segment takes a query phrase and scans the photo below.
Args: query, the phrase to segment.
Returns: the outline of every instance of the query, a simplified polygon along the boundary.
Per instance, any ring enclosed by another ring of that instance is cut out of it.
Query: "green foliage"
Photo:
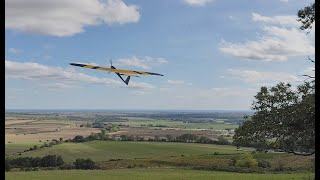
[[[174,139],[174,137],[170,134],[168,134],[164,137],[166,137],[167,141],[173,141]]]
[[[285,165],[282,161],[278,161],[276,167],[275,166],[275,171],[284,171],[285,169]]]
[[[228,144],[228,141],[229,140],[225,139],[221,134],[218,138],[219,143],[222,144]]]
[[[75,142],[84,142],[84,137],[80,135],[77,135],[77,137],[76,135],[72,141]]]
[[[76,161],[74,163],[75,168],[78,169],[95,169],[98,167],[94,164],[96,163],[89,158],[87,159],[76,159]]]
[[[297,14],[298,16],[298,21],[302,23],[302,26],[299,28],[302,30],[311,29],[312,27],[312,25],[315,20],[315,2],[313,2],[313,3],[308,6],[307,6],[303,9],[299,10]]]
[[[315,145],[315,85],[314,80],[310,82],[305,82],[297,87],[297,90],[293,90],[290,84],[280,83],[273,87],[268,88],[266,87],[262,87],[255,97],[252,109],[256,111],[253,116],[246,119],[246,121],[235,130],[234,141],[233,143],[237,146],[247,146],[254,143],[259,148],[265,148],[270,147],[283,150],[287,152],[310,153],[314,153]],[[271,139],[275,139],[275,142],[269,143]]]
[[[271,163],[269,161],[263,160],[259,160],[258,163],[258,167],[265,168],[270,168],[271,167]]]
[[[258,163],[256,159],[250,154],[248,153],[244,153],[246,154],[241,154],[237,160],[236,161],[236,167],[242,167],[253,168],[257,167]]]
[[[88,122],[87,121],[86,127],[91,128],[92,126],[92,124]]]
[[[6,159],[5,162],[5,171],[7,172],[11,170],[11,166],[8,159]]]
[[[56,162],[57,160],[57,166],[61,166],[65,163],[64,162],[61,156],[58,156]]]
[[[195,142],[197,141],[199,137],[197,135],[193,134],[183,134],[183,135],[176,137],[176,140],[180,142]]]
[[[8,167],[17,167],[22,168],[41,167],[54,167],[62,165],[64,162],[61,156],[52,155],[48,155],[41,158],[39,157],[32,158],[34,157],[22,157],[13,159],[9,161],[10,160],[6,160],[6,164],[7,162],[10,166]]]

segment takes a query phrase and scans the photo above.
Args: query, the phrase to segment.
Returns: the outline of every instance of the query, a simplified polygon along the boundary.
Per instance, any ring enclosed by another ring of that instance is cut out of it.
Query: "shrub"
[[[236,162],[236,166],[239,167],[245,167],[252,168],[257,167],[257,163],[258,164],[256,159],[254,158],[253,157],[251,154],[247,153],[243,154],[241,154]]]
[[[271,166],[270,162],[265,160],[259,160],[258,163],[258,167],[265,168],[270,168]]]
[[[87,159],[76,159],[76,161],[74,163],[76,169],[93,169],[97,168],[94,161],[93,161],[89,158]]]
[[[230,162],[228,163],[230,167],[231,166],[235,167],[235,165],[236,167],[237,157],[233,156],[235,157],[232,157]]]
[[[284,169],[284,163],[282,161],[278,161],[277,166],[275,169],[275,171],[283,171]]]
[[[64,170],[70,170],[76,168],[72,165],[74,164],[64,164],[60,166],[59,169]]]

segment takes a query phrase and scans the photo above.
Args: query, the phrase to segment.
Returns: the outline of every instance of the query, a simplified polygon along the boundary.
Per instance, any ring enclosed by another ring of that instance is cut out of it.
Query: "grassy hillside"
[[[142,180],[150,180],[148,179],[157,180],[168,180],[185,179],[183,180],[191,179],[212,180],[210,179],[239,180],[268,180],[272,179],[283,180],[313,179],[315,175],[311,173],[277,174],[258,174],[236,173],[219,172],[211,171],[184,170],[182,169],[119,169],[117,170],[92,170],[88,170],[52,171],[25,172],[10,172],[5,174],[7,180],[40,180],[44,179],[49,180],[53,180],[57,179],[62,180],[71,180],[75,179],[80,180],[84,180],[88,179],[95,180],[103,180],[107,178],[109,180],[133,180],[137,179]]]
[[[69,162],[73,161],[78,158],[86,158],[90,157],[93,161],[105,161],[117,158],[121,159],[144,158],[149,158],[156,157],[159,159],[167,157],[184,155],[185,156],[196,155],[211,154],[215,152],[223,153],[228,154],[239,153],[243,151],[237,151],[236,147],[227,145],[195,144],[197,143],[175,143],[153,142],[134,142],[112,141],[90,141],[92,142],[78,143],[66,143],[47,148],[41,149],[34,151],[23,153],[22,157],[37,157],[52,154],[58,155],[62,156],[65,161]],[[250,151],[254,149],[248,148],[246,150]]]

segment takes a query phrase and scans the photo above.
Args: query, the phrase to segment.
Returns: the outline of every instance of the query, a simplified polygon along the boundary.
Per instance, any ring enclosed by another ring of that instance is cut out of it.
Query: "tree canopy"
[[[291,152],[296,154],[309,155],[314,153],[315,147],[315,82],[313,80],[308,82],[307,81],[300,85],[299,85],[295,91],[290,84],[280,83],[273,87],[262,87],[255,97],[252,109],[256,111],[251,117],[246,117],[246,121],[235,130],[234,140],[234,144],[238,146],[246,146],[256,144],[265,145],[264,147],[281,149],[286,152]]]
[[[303,9],[299,10],[297,14],[298,16],[298,21],[302,23],[302,26],[300,28],[301,30],[312,29],[312,25],[315,20],[315,2],[314,2],[308,6],[304,7]]]

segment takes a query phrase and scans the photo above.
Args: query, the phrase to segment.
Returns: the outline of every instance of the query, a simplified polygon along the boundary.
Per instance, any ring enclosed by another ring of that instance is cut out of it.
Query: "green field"
[[[176,143],[154,142],[135,142],[113,141],[90,141],[92,142],[78,143],[65,143],[51,147],[23,153],[22,157],[37,157],[52,154],[58,155],[62,156],[65,161],[71,162],[78,158],[86,158],[90,157],[93,161],[105,161],[117,158],[121,159],[144,158],[149,158],[156,157],[159,159],[166,157],[185,155],[186,156],[196,155],[211,154],[215,152],[230,154],[244,152],[242,151],[238,151],[235,146],[225,145],[200,144],[192,143]],[[244,150],[250,151],[254,150],[251,148],[247,148]]]
[[[148,179],[157,180],[184,180],[193,179],[210,180],[214,179],[221,180],[219,179],[228,180],[287,180],[291,180],[314,179],[314,174],[310,173],[279,174],[258,174],[236,173],[219,172],[211,171],[183,170],[185,169],[118,169],[116,170],[79,170],[57,171],[48,171],[26,172],[10,172],[5,174],[7,180],[54,180],[58,179],[61,180],[88,180],[86,179],[95,180],[102,180],[106,179],[111,180],[150,180]]]

